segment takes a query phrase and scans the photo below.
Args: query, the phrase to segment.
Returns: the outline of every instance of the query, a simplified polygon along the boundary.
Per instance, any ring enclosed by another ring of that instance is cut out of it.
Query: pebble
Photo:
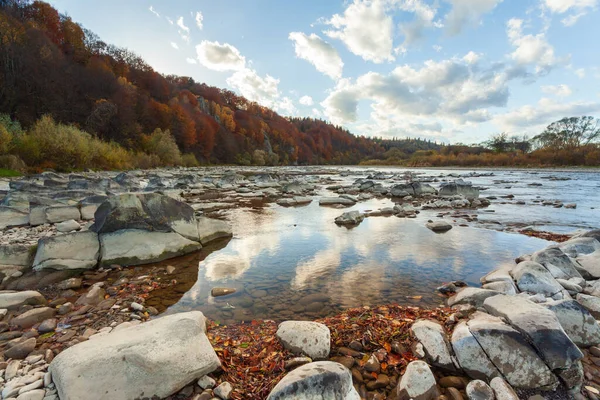
[[[132,302],[130,305],[131,309],[133,309],[135,311],[142,311],[144,310],[144,306],[136,302]]]
[[[439,381],[440,386],[444,388],[452,387],[458,389],[464,389],[466,385],[465,381],[463,378],[455,376],[445,376],[447,377],[442,377]]]
[[[487,385],[484,381],[478,380],[473,380],[467,385],[466,390],[467,398],[470,400],[494,400],[495,396],[493,391],[490,386]]]
[[[233,390],[232,385],[228,382],[224,382],[217,386],[214,390],[214,394],[220,398],[224,400],[228,400],[230,397]]]
[[[379,362],[375,356],[376,355],[371,355],[367,362],[365,363],[364,367],[366,371],[379,373],[381,367]]]
[[[4,354],[6,358],[19,359],[23,359],[27,357],[34,349],[36,345],[36,338],[29,338],[22,342],[17,344],[10,348],[11,349],[6,350]]]
[[[203,389],[211,389],[215,387],[216,383],[216,381],[212,378],[207,375],[198,380],[197,382],[198,386],[202,388]]]
[[[295,357],[293,358],[285,361],[285,362],[284,366],[286,370],[290,370],[309,363],[313,360],[309,357]]]

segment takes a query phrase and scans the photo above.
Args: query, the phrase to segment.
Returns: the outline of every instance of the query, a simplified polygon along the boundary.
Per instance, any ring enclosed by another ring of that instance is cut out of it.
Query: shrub
[[[8,153],[12,148],[13,144],[13,136],[4,125],[0,124],[0,155]]]
[[[143,143],[143,148],[146,153],[157,155],[163,165],[173,166],[182,164],[182,159],[180,151],[174,139],[169,130],[163,131],[157,127],[152,134],[145,137]]]
[[[187,167],[195,167],[199,166],[199,165],[198,161],[194,155],[194,154],[189,153],[182,155],[182,166]]]

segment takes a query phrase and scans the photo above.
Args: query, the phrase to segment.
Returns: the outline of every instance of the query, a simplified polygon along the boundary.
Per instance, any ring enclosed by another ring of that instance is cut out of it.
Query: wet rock
[[[236,292],[236,288],[228,288],[219,287],[211,289],[211,296],[216,297],[228,295]]]
[[[491,380],[490,385],[494,393],[496,400],[517,400],[519,399],[513,388],[503,379],[500,377],[496,377]]]
[[[199,240],[203,246],[210,242],[217,239],[231,237],[233,234],[231,225],[227,222],[215,219],[203,217],[199,217],[198,220],[198,224]]]
[[[85,231],[50,237],[40,239],[33,264],[35,270],[53,269],[57,270],[80,269],[90,269],[95,267],[98,263],[98,259],[100,251],[100,246],[97,233]]]
[[[439,323],[428,320],[418,320],[411,326],[411,332],[414,336],[423,346],[426,356],[427,362],[431,365],[439,367],[449,371],[455,371],[455,367],[453,362],[448,340],[442,327]]]
[[[525,261],[520,263],[513,269],[511,273],[520,291],[526,292],[543,294],[545,296],[551,297],[562,292],[563,288],[554,278],[550,272],[542,265],[533,261]]]
[[[408,364],[405,372],[400,381],[396,389],[398,398],[400,400],[406,400],[410,399],[419,400],[435,400],[440,394],[436,384],[435,378],[428,365],[422,361],[413,361]]]
[[[55,314],[56,310],[48,307],[43,307],[30,310],[12,319],[10,323],[13,326],[23,329],[29,328],[38,323],[49,318],[52,318]]]
[[[527,337],[529,342],[535,347],[551,370],[569,368],[584,356],[579,349],[571,340],[562,328],[556,315],[548,309],[520,297],[516,296],[499,295],[485,299],[484,308],[492,315],[502,318],[507,321],[522,334]]]
[[[484,382],[480,380],[475,380],[468,383],[466,388],[466,392],[468,400],[494,400],[495,397],[492,388]]]
[[[0,294],[0,308],[5,309],[17,309],[23,305],[46,305],[47,303],[46,299],[37,291],[23,291],[19,292],[9,291],[2,291]]]
[[[334,206],[338,205],[342,206],[346,206],[346,207],[354,205],[357,202],[353,200],[345,197],[324,197],[319,200],[319,205],[324,206]]]
[[[478,342],[470,331],[466,322],[460,322],[454,329],[452,334],[451,343],[460,366],[468,376],[474,379],[488,379],[502,375],[490,360]]]
[[[343,366],[337,363],[326,361],[321,361],[304,365],[287,374],[273,389],[266,400],[310,399],[328,399],[351,400],[359,400],[360,398],[352,383],[352,377],[350,371]]]
[[[384,388],[388,386],[390,382],[390,381],[389,377],[385,374],[378,374],[377,378],[373,381],[369,381],[367,384],[367,389],[372,391],[375,390]]]
[[[434,232],[439,233],[443,233],[448,231],[452,229],[452,225],[444,221],[436,221],[434,222],[430,222],[426,224],[426,227]]]
[[[364,219],[366,217],[361,212],[357,211],[349,211],[351,212],[346,212],[339,216],[335,218],[335,223],[339,225],[357,225],[361,223]]]
[[[592,315],[584,307],[574,300],[562,300],[558,301],[554,301],[543,304],[543,306],[549,309],[555,314],[566,333],[569,337],[576,345],[584,348],[592,346],[600,343],[600,326]]]
[[[30,338],[16,344],[8,349],[4,353],[4,357],[12,359],[24,359],[35,349],[36,343],[36,338]]]
[[[557,378],[540,358],[524,337],[516,330],[498,318],[482,313],[475,313],[473,318],[467,324],[469,330],[493,364],[513,387],[525,389],[534,388],[541,388],[554,389],[558,384]]]
[[[280,324],[276,334],[278,338],[282,343],[285,348],[297,354],[304,354],[314,359],[323,359],[328,357],[330,350],[330,330],[324,325],[319,323],[306,321],[285,321]]]
[[[164,317],[141,324],[124,328],[106,335],[74,345],[60,353],[51,363],[50,370],[60,398],[97,400],[109,398],[117,400],[144,397],[154,397],[163,398],[177,392],[190,382],[199,379],[219,367],[220,363],[205,334],[206,322],[202,312],[187,312]]]
[[[439,191],[439,196],[444,197],[451,197],[459,195],[463,196],[467,199],[477,199],[479,196],[479,189],[473,187],[471,182],[463,181],[462,179],[458,179],[453,182],[441,183]]]

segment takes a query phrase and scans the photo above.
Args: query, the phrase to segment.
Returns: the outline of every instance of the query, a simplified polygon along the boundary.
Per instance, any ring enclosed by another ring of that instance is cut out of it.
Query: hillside
[[[103,141],[111,141],[133,151],[144,151],[144,138],[157,129],[170,131],[182,153],[191,154],[202,163],[272,164],[353,164],[368,156],[373,156],[384,152],[378,144],[323,121],[307,118],[286,118],[269,109],[227,90],[209,86],[187,77],[161,75],[133,52],[103,42],[98,36],[78,24],[69,17],[60,14],[50,5],[41,1],[1,0],[0,8],[0,114],[8,114],[12,120],[19,121],[26,131],[45,115],[49,115],[58,123],[74,126]]]

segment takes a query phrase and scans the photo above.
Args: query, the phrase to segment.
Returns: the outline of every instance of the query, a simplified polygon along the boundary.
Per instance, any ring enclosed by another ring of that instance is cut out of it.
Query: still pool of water
[[[178,269],[174,278],[179,282],[174,288],[155,292],[147,303],[169,313],[201,309],[210,318],[227,323],[257,319],[307,319],[331,315],[346,308],[395,302],[408,305],[435,306],[444,302],[434,291],[443,282],[460,279],[477,286],[481,276],[503,264],[514,263],[514,257],[541,249],[550,243],[544,240],[489,230],[458,226],[445,234],[436,234],[424,227],[428,216],[420,215],[416,220],[393,217],[371,217],[353,229],[337,226],[332,221],[343,211],[319,206],[316,201],[306,207],[284,208],[274,204],[260,209],[231,209],[227,218],[233,224],[234,238],[216,245],[221,249],[208,248],[199,253],[168,261]],[[367,210],[393,205],[390,200],[371,200],[357,205],[354,209]],[[238,289],[234,295],[214,298],[209,294],[213,287],[232,287]]]

